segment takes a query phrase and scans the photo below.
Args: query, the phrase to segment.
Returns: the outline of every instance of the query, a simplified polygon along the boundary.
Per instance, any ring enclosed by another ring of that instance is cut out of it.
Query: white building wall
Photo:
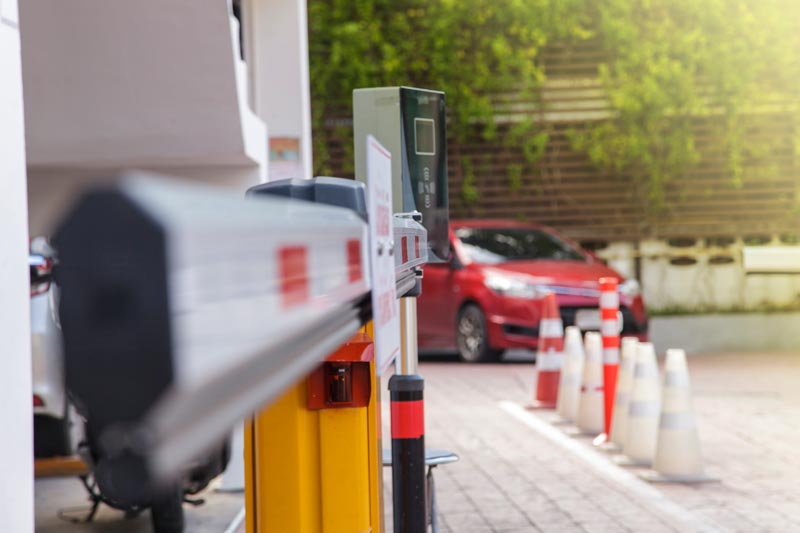
[[[49,169],[28,167],[29,231],[32,238],[38,236],[51,236],[65,212],[74,202],[77,196],[89,186],[108,183],[110,178],[114,176],[118,169]],[[163,176],[216,186],[229,187],[243,192],[248,188],[264,180],[265,176],[260,172],[264,167],[216,166],[175,166],[163,167],[141,164],[134,167],[138,170],[156,173]]]
[[[240,59],[237,22],[228,3],[215,0],[146,0],[124,3],[93,0],[26,0],[21,6],[30,219],[30,235],[50,235],[63,210],[83,188],[92,183],[107,182],[123,169],[138,169],[235,188],[241,191],[267,179],[267,141],[265,125],[249,106],[247,67]]]
[[[31,366],[29,313],[29,287],[27,257],[28,244],[24,128],[19,34],[16,0],[0,0],[0,347],[0,424],[3,429],[0,444],[0,519],[3,532],[33,532],[33,468]]]
[[[264,139],[256,153],[250,153],[242,122],[248,116],[246,105],[239,106],[241,92],[236,80],[239,60],[231,14],[225,2],[214,0],[142,0],[135,2],[105,2],[94,0],[26,0],[20,7],[25,104],[32,110],[26,117],[27,159],[29,166],[53,168],[114,168],[122,166],[203,166],[232,165],[256,167],[263,153]]]
[[[299,151],[297,161],[290,158],[281,160],[270,157],[269,172],[271,180],[289,177],[311,178],[313,172],[312,155],[307,18],[307,8],[305,0],[244,0],[245,56],[250,71],[252,104],[255,112],[269,126],[269,136],[272,143],[278,139],[290,147],[294,141]]]

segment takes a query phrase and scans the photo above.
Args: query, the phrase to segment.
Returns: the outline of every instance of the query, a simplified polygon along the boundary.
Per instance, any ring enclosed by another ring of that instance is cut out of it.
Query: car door
[[[450,262],[443,263],[433,263],[425,265],[422,286],[422,293],[418,300],[418,330],[419,344],[421,349],[452,348],[454,336],[456,300],[459,292],[457,281],[456,271]]]

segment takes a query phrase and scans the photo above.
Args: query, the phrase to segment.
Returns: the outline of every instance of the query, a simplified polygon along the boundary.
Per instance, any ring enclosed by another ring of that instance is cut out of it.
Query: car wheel
[[[488,331],[484,314],[478,306],[473,304],[468,304],[459,312],[456,325],[456,337],[458,349],[461,359],[467,362],[485,362],[498,361],[502,356],[503,350],[492,349],[488,343]]]

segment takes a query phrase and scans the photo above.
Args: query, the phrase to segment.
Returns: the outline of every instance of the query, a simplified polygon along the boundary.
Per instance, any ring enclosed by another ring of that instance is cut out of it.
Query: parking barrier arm
[[[236,421],[248,416],[297,381],[348,338],[370,317],[367,224],[357,213],[347,209],[274,198],[244,198],[229,190],[160,180],[153,176],[127,173],[115,186],[86,192],[62,223],[55,239],[61,258],[57,279],[62,288],[61,313],[65,345],[65,368],[68,386],[79,409],[90,418],[94,438],[109,456],[137,463],[157,481],[165,482],[177,478],[187,463],[222,440]],[[409,280],[416,280],[423,257],[425,229],[413,222],[403,227],[413,239],[396,242],[399,296],[408,290]],[[409,247],[406,256],[398,247],[403,242]]]

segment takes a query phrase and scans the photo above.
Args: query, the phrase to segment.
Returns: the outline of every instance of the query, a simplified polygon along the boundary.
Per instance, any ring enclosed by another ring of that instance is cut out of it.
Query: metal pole
[[[418,343],[417,320],[417,304],[416,297],[405,297],[400,299],[401,343],[401,351],[400,356],[396,361],[396,373],[406,375],[416,374],[418,369]]]
[[[417,313],[416,300],[413,296],[400,299],[401,339],[401,353],[396,364],[396,373],[389,381],[391,409],[392,459],[394,526],[395,533],[424,533],[426,529],[426,490],[424,433],[423,378],[417,374],[418,362],[417,339]]]

